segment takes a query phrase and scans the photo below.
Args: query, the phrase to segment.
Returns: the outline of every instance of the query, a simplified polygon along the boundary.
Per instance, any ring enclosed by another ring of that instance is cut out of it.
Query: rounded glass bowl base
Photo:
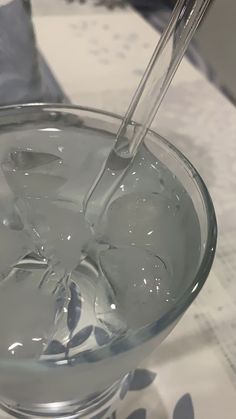
[[[108,415],[112,415],[116,408],[120,399],[120,394],[124,391],[124,387],[127,387],[128,378],[131,374],[128,374],[121,380],[117,382],[104,391],[86,400],[69,402],[55,402],[48,404],[42,404],[23,406],[16,405],[10,402],[0,400],[0,409],[15,417],[23,419],[29,419],[52,418],[77,419],[81,418],[86,419],[105,419]]]

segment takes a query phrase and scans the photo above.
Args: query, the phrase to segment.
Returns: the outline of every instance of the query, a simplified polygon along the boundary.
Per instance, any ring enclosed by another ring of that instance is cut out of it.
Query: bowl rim
[[[169,152],[176,156],[178,160],[183,163],[187,174],[192,176],[205,205],[205,209],[207,222],[207,237],[203,257],[196,273],[194,279],[169,310],[161,317],[157,320],[143,327],[132,333],[132,339],[125,334],[113,342],[108,346],[102,346],[93,350],[89,350],[73,356],[69,360],[59,360],[45,361],[47,364],[52,362],[53,365],[57,364],[61,365],[69,363],[71,364],[75,363],[94,362],[109,358],[135,348],[141,345],[150,339],[154,339],[160,333],[175,323],[187,309],[196,297],[204,285],[210,271],[215,256],[217,237],[217,224],[215,212],[211,197],[203,180],[198,172],[182,152],[177,149],[174,145],[151,129],[147,131],[164,145]],[[71,110],[79,112],[88,112],[113,118],[121,121],[123,117],[115,113],[100,109],[86,106],[73,105],[68,103],[50,103],[38,102],[34,103],[19,104],[0,106],[0,117],[5,117],[1,115],[1,111],[12,110],[16,111],[29,108],[36,109],[45,109],[46,111],[55,110],[67,112]],[[34,364],[39,362],[28,358],[27,365],[30,360]],[[18,363],[18,359],[12,362]],[[132,125],[136,123],[132,121]]]

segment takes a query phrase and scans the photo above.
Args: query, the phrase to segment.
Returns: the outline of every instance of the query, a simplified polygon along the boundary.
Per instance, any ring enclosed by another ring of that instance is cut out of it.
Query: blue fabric
[[[14,0],[0,7],[0,105],[40,101],[59,101],[63,100],[63,93],[59,87],[44,60],[37,51],[33,26],[30,13],[30,3],[24,2],[20,0]]]

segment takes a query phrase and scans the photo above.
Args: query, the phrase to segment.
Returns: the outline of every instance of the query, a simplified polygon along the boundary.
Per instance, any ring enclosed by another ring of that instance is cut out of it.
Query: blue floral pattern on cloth
[[[190,394],[185,394],[177,403],[174,410],[173,415],[173,419],[194,419],[194,412],[192,400]]]
[[[103,416],[96,416],[91,419],[99,419],[100,417],[104,419],[145,419],[152,418],[158,419],[159,413],[159,406],[156,406],[156,413],[148,405],[148,397],[142,397],[142,392],[151,390],[151,386],[155,386],[155,382],[158,377],[156,373],[147,369],[136,369],[134,372],[129,374],[123,384],[120,394],[121,403],[126,403],[122,401],[134,392],[139,392],[138,400],[145,400],[144,405],[140,407],[135,406],[135,403],[129,402],[131,411],[124,417],[122,413],[119,413],[119,409],[115,412],[106,416],[106,411],[102,412]],[[186,393],[178,400],[177,400],[171,417],[166,413],[160,416],[163,419],[194,419],[195,417],[192,399],[190,394]],[[159,403],[158,398],[156,403]]]

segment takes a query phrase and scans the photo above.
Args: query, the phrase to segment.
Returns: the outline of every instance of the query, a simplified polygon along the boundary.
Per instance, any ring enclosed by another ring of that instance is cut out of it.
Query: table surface
[[[171,334],[137,372],[136,383],[126,397],[117,413],[118,419],[206,419],[235,419],[236,397],[236,286],[234,281],[236,240],[236,143],[236,111],[232,104],[184,58],[153,125],[155,129],[175,144],[192,162],[202,175],[211,193],[216,210],[219,227],[219,235],[216,259],[207,283],[197,299]],[[130,8],[116,9],[112,12],[102,7],[94,7],[91,1],[83,6],[77,3],[67,4],[61,0],[33,0],[34,20],[39,47],[64,91],[73,103],[101,108],[123,114],[137,85],[159,37],[155,30]]]

